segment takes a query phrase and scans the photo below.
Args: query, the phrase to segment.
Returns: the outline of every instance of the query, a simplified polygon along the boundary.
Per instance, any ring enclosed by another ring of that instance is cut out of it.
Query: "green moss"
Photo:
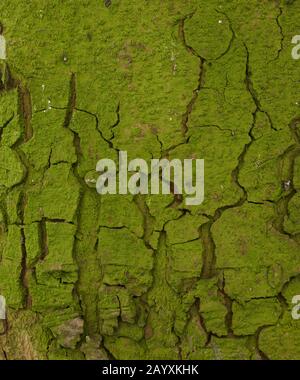
[[[232,324],[233,330],[236,335],[250,335],[255,333],[259,327],[264,326],[270,325],[274,325],[277,323],[281,313],[281,307],[279,301],[276,299],[254,299],[245,303],[241,305],[235,302],[234,301],[232,309],[233,313],[233,319]]]
[[[267,268],[271,266],[280,264],[282,268],[282,274],[279,278],[275,280],[277,289],[293,275],[297,273],[297,269],[299,265],[299,255],[297,255],[297,244],[291,239],[284,237],[273,228],[271,223],[273,215],[273,206],[266,204],[245,204],[244,206],[226,211],[222,217],[214,225],[212,229],[213,235],[216,244],[217,268],[227,267],[234,268],[248,268],[252,271],[261,272],[261,265]],[[240,227],[235,230],[234,225]],[[244,288],[240,288],[241,295]],[[252,284],[256,287],[258,285]],[[265,288],[268,289],[270,285]]]
[[[0,121],[1,145],[11,147],[17,142],[21,135],[21,128],[18,111],[19,105],[19,99],[17,90],[12,90],[7,93],[0,96],[0,106],[1,112]]]
[[[99,252],[101,257],[101,261],[103,274],[103,282],[108,285],[124,285],[133,295],[142,295],[148,288],[151,285],[152,279],[150,272],[153,266],[152,251],[146,248],[142,240],[138,238],[132,233],[125,228],[117,229],[101,228],[99,235],[99,239],[103,242],[99,246]]]
[[[116,359],[131,360],[142,360],[145,356],[143,347],[133,340],[125,337],[116,338],[110,337],[106,337],[104,343],[105,347],[109,350]]]
[[[299,290],[299,201],[300,179],[298,124],[290,124],[299,114],[298,61],[291,59],[291,37],[298,33],[299,3],[239,0],[201,2],[194,0],[112,1],[109,9],[99,0],[33,1],[2,0],[0,10],[7,46],[7,61],[1,65],[0,116],[0,293],[7,298],[9,331],[0,337],[0,358],[19,359],[212,359],[300,358],[298,324],[291,317],[291,299]],[[126,150],[129,158],[205,158],[205,201],[199,206],[187,207],[172,195],[126,196],[99,196],[94,186],[96,162],[103,157],[118,160],[118,150]]]
[[[15,151],[5,146],[0,147],[0,162],[1,160],[0,176],[1,186],[6,186],[4,187],[9,188],[18,184],[22,181],[24,177],[25,171],[24,167]]]
[[[247,301],[255,297],[267,297],[276,296],[280,290],[282,285],[282,266],[275,264],[269,267],[259,266],[252,268],[242,268],[228,269],[224,271],[225,287],[226,293],[233,299],[240,301]]]
[[[213,353],[213,359],[222,360],[250,360],[252,352],[248,347],[248,342],[247,338],[231,338],[227,339],[217,338],[213,337],[211,342],[209,346],[210,346]]]
[[[216,279],[210,280],[203,280],[198,282],[196,291],[195,292],[196,296],[199,297],[200,302],[199,305],[199,311],[203,319],[207,331],[212,333],[218,336],[223,336],[227,335],[226,317],[228,312],[224,299],[220,293],[218,284]]]
[[[279,325],[267,328],[263,330],[260,337],[259,344],[261,348],[268,356],[272,360],[294,360],[299,357],[299,345],[300,340],[299,329],[297,323],[285,325]]]
[[[202,259],[201,244],[199,240],[195,241],[181,244],[177,244],[172,246],[168,250],[166,273],[166,277],[169,285],[174,288],[176,292],[185,292],[187,287],[188,287],[200,277],[202,268]]]
[[[199,226],[203,224],[207,221],[207,218],[200,216],[193,216],[188,214],[177,220],[172,220],[166,224],[165,229],[167,233],[168,239],[168,243],[174,245],[172,244],[177,244],[184,243],[189,241],[196,240],[199,236]],[[186,228],[181,228],[183,224]]]
[[[51,166],[45,173],[41,182],[36,183],[32,182],[29,190],[28,191],[28,203],[25,212],[25,222],[29,223],[41,220],[43,218],[54,219],[59,219],[68,222],[73,222],[76,217],[77,204],[78,204],[80,188],[77,179],[72,174],[72,169],[70,165],[66,163],[61,163],[54,166]]]
[[[4,245],[1,257],[0,276],[0,294],[6,298],[6,302],[7,306],[16,309],[23,307],[23,293],[20,276],[21,274],[22,250],[21,247],[21,232],[18,226],[13,225],[8,228],[7,234],[5,236],[5,245]]]

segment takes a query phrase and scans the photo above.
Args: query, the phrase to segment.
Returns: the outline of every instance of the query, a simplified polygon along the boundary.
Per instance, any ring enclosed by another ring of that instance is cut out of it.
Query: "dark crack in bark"
[[[283,9],[280,5],[279,7],[279,12],[277,16],[276,17],[276,24],[278,28],[280,36],[280,46],[276,54],[276,57],[268,62],[269,63],[276,61],[279,59],[280,55],[283,50],[284,41],[284,37],[283,28],[280,22],[280,19],[283,14]]]
[[[189,120],[190,116],[193,110],[195,104],[199,95],[199,93],[204,84],[205,71],[205,67],[206,59],[198,54],[195,49],[187,44],[185,33],[185,24],[186,20],[191,18],[194,14],[191,14],[180,20],[179,25],[179,37],[188,53],[196,57],[199,61],[199,69],[198,82],[197,86],[193,91],[193,95],[186,107],[186,112],[182,115],[181,128],[183,137],[186,137],[189,127],[188,128]]]
[[[294,138],[295,144],[289,146],[279,158],[279,164],[284,163],[286,160],[288,166],[287,173],[285,177],[281,178],[282,184],[282,189],[281,194],[278,200],[274,202],[275,216],[272,222],[273,227],[282,234],[287,236],[295,241],[299,243],[297,236],[290,233],[285,230],[284,226],[285,218],[289,217],[289,212],[288,207],[291,200],[297,192],[294,186],[294,179],[295,163],[296,159],[300,156],[300,134],[299,130],[298,125],[300,125],[300,117],[296,117],[290,122],[289,127],[292,137]]]
[[[256,112],[260,112],[264,114],[267,118],[269,122],[270,128],[275,131],[277,131],[278,130],[274,127],[270,114],[265,110],[263,110],[259,99],[258,98],[255,90],[253,84],[251,77],[252,77],[252,74],[250,66],[250,56],[249,51],[245,43],[244,42],[244,46],[246,51],[247,57],[246,78],[245,82],[249,93],[250,93],[253,100],[256,106]]]
[[[230,30],[232,35],[228,45],[225,51],[218,56],[217,58],[213,59],[213,61],[216,61],[220,59],[226,55],[230,50],[236,37],[236,35],[232,25],[232,23],[227,14],[216,9],[215,10],[216,12],[223,15],[227,19],[229,27]]]

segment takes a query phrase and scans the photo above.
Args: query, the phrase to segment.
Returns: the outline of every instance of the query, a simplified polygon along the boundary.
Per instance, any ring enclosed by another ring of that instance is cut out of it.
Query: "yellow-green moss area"
[[[0,322],[0,359],[7,359],[278,359],[300,359],[300,323],[291,317],[293,296],[300,293],[300,226],[299,222],[300,192],[300,105],[298,79],[300,62],[291,58],[291,38],[299,32],[300,3],[296,1],[226,0],[63,0],[1,0],[0,20],[7,43],[7,61],[0,61],[0,293],[7,301],[7,320]],[[170,195],[136,196],[128,195],[100,196],[93,185],[96,163],[101,158],[117,159],[119,150],[128,151],[128,158],[203,158],[205,162],[205,201],[199,206],[189,206]]]

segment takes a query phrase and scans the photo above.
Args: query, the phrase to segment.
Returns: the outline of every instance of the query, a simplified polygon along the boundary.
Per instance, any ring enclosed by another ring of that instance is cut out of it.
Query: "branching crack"
[[[193,13],[180,20],[179,25],[179,37],[187,51],[199,60],[199,68],[198,83],[197,87],[193,91],[193,95],[191,99],[187,105],[185,113],[182,115],[181,128],[182,134],[184,138],[187,134],[188,130],[189,119],[192,112],[200,91],[204,84],[205,71],[205,67],[206,59],[200,56],[193,47],[189,46],[187,43],[185,35],[185,23],[187,19],[193,17],[194,13]]]
[[[279,6],[279,12],[277,16],[276,17],[276,23],[279,31],[280,37],[280,46],[278,50],[275,58],[268,62],[269,63],[273,62],[279,59],[280,55],[283,50],[284,40],[284,35],[282,26],[280,22],[280,19],[283,13],[283,8]]]
[[[271,129],[277,131],[277,130],[273,125],[273,123],[270,114],[266,111],[262,109],[260,102],[256,94],[251,78],[252,75],[250,67],[250,56],[249,51],[245,43],[244,44],[247,56],[246,73],[246,78],[245,82],[247,87],[248,92],[250,93],[254,103],[255,103],[256,107],[256,111],[254,112],[260,112],[264,114],[267,118],[269,122]]]

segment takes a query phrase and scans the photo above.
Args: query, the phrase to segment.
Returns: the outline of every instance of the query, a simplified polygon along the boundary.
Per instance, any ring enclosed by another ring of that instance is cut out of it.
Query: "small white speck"
[[[171,116],[169,120],[172,121],[173,120]]]
[[[223,24],[221,23],[224,21],[220,20],[218,22],[219,24]]]
[[[288,191],[290,189],[291,185],[291,180],[286,180],[288,181],[284,181],[283,185],[285,190]]]
[[[294,104],[299,105],[299,103],[297,102]]]
[[[44,92],[45,89],[45,85],[43,83],[42,85],[42,89]]]

